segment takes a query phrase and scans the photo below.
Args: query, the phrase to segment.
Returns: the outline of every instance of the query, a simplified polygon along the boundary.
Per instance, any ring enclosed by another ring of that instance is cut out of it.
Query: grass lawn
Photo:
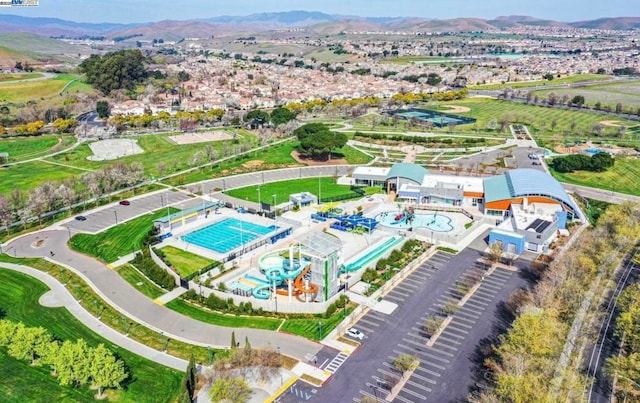
[[[0,82],[19,80],[30,79],[41,77],[42,77],[42,73],[11,73],[7,74],[0,74]]]
[[[178,145],[170,141],[168,137],[177,133],[155,134],[135,137],[139,145],[145,153],[124,157],[117,160],[121,162],[126,163],[138,162],[142,164],[145,170],[145,174],[158,176],[158,162],[164,162],[166,166],[165,174],[191,167],[190,161],[196,152],[201,151],[202,163],[206,162],[205,148],[209,145],[216,154],[216,159],[221,159],[225,152],[232,152],[237,145],[232,144],[231,140],[225,141]],[[86,158],[92,154],[88,144],[84,144],[70,151],[51,157],[51,161],[89,169],[98,169],[107,165],[111,165],[116,161],[91,161]],[[239,130],[240,141],[255,146],[255,136],[247,131]]]
[[[280,329],[283,332],[295,334],[313,340],[319,341],[332,331],[344,318],[345,316],[342,309],[338,309],[334,315],[327,319],[317,316],[307,319],[287,319]],[[347,315],[355,308],[352,304],[347,307],[346,314]],[[319,322],[322,323],[319,327]]]
[[[487,125],[493,118],[498,121],[505,116],[510,116],[512,122],[523,123],[528,127],[532,135],[538,139],[543,138],[548,140],[554,137],[559,137],[567,130],[572,136],[586,138],[585,133],[590,133],[591,127],[602,121],[612,119],[607,116],[585,112],[530,105],[507,101],[484,98],[469,98],[443,103],[429,103],[424,107],[428,108],[432,105],[456,105],[469,107],[471,111],[464,113],[464,116],[472,117],[477,119],[477,123],[457,126],[453,131],[458,132],[474,132],[476,128],[484,135],[486,135]],[[613,127],[606,127],[603,136],[617,137],[617,129]],[[629,127],[637,125],[635,122],[619,120]],[[551,125],[554,120],[558,125],[551,131]],[[571,127],[572,122],[576,122],[576,128],[572,132]],[[434,132],[440,132],[448,129],[441,129]]]
[[[130,381],[122,391],[110,391],[114,400],[136,402],[171,402],[176,399],[182,377],[181,373],[140,357],[109,342],[91,331],[75,318],[65,308],[46,308],[39,305],[38,300],[48,289],[45,285],[30,277],[8,270],[0,270],[0,305],[6,313],[6,318],[15,321],[22,321],[27,326],[42,326],[58,339],[65,340],[75,340],[79,338],[86,340],[89,345],[94,346],[103,343],[123,360],[130,371]],[[96,392],[84,387],[78,389],[60,386],[55,378],[43,367],[32,367],[28,362],[12,359],[5,354],[4,350],[0,350],[0,370],[3,375],[0,379],[0,394],[4,401],[91,401]]]
[[[143,241],[148,232],[153,228],[153,223],[155,219],[166,216],[167,211],[163,209],[152,214],[146,214],[111,228],[98,234],[93,235],[89,234],[77,234],[72,237],[69,243],[70,247],[79,252],[98,258],[107,263],[115,262],[119,257],[124,256],[140,249]],[[179,211],[177,208],[170,208],[170,214]]]
[[[594,74],[580,74],[559,78],[555,78],[551,81],[547,80],[519,81],[521,82],[509,82],[502,84],[487,84],[474,86],[470,86],[469,89],[480,90],[493,90],[507,88],[523,88],[543,86],[548,85],[569,84],[590,81],[602,81],[611,80],[613,76]]]
[[[170,246],[166,246],[160,250],[165,253],[166,257],[165,257],[171,264],[171,265],[178,273],[182,278],[186,278],[190,274],[198,272],[199,270],[212,263],[213,261],[204,257]]]
[[[581,95],[585,97],[585,103],[592,106],[599,101],[603,107],[609,105],[614,111],[616,103],[621,103],[625,109],[632,108],[633,113],[637,112],[637,108],[640,107],[640,81],[630,81],[632,82],[598,84],[580,88],[571,88],[535,91],[535,94],[541,97],[547,97],[552,91],[560,97],[567,95],[571,98],[576,95]]]
[[[5,152],[9,152],[9,162],[14,162],[30,158],[34,158],[46,154],[53,147],[60,143],[63,147],[71,144],[75,141],[71,136],[64,137],[61,142],[59,136],[49,135],[44,135],[42,136],[34,137],[0,138],[0,153]]]
[[[562,182],[586,186],[635,195],[640,195],[640,181],[637,180],[640,178],[640,160],[631,158],[615,158],[615,165],[604,172],[599,172],[577,171],[570,173],[559,173],[555,171],[549,166],[551,172],[554,177]]]
[[[156,285],[139,272],[136,268],[129,264],[125,264],[114,269],[119,275],[140,292],[152,299],[158,298],[166,293],[166,291]]]
[[[349,186],[336,184],[334,177],[322,177],[320,178],[304,178],[270,183],[266,183],[260,186],[260,191],[261,201],[265,202],[278,204],[287,201],[290,194],[307,191],[317,196],[320,190],[321,196],[324,199],[352,193]],[[228,190],[225,193],[233,197],[254,202],[259,202],[258,197],[257,186],[250,186],[250,187]]]
[[[0,168],[0,193],[9,194],[13,189],[18,188],[26,192],[45,182],[50,181],[58,182],[80,174],[84,171],[58,165],[50,164],[40,161],[33,161],[22,164],[14,165],[4,168]]]
[[[246,328],[251,328],[271,330],[276,330],[280,325],[283,319],[259,317],[245,316],[226,315],[218,312],[210,311],[192,304],[182,299],[175,299],[164,305],[168,308],[181,314],[206,323],[227,327]]]
[[[31,81],[25,82],[0,84],[0,101],[17,102],[22,102],[56,95],[64,88],[66,84],[78,77],[71,74],[60,74],[52,79]]]

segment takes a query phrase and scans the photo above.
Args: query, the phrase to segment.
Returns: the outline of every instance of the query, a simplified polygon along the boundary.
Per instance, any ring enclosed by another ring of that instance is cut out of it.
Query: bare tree
[[[162,161],[158,163],[156,167],[158,172],[158,176],[161,177],[162,177],[167,168],[166,163],[163,161]]]
[[[10,198],[11,204],[13,208],[14,214],[18,215],[17,214],[17,212],[22,208],[24,203],[23,200],[23,195],[22,191],[18,188],[14,188],[10,194]]]
[[[67,184],[63,183],[58,187],[57,192],[58,197],[62,202],[64,206],[69,210],[71,206],[76,197],[75,192],[71,184]]]
[[[42,215],[47,211],[45,198],[42,193],[42,189],[43,188],[39,187],[29,192],[28,199],[26,205],[31,214],[36,214],[40,226],[41,224]]]
[[[0,222],[5,228],[8,234],[9,230],[9,225],[11,224],[13,217],[13,213],[11,205],[9,201],[4,195],[0,195]]]

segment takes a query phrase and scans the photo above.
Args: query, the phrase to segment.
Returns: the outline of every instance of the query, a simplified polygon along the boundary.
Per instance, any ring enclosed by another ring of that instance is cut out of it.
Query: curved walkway
[[[41,305],[49,307],[64,307],[77,319],[94,332],[108,340],[138,355],[153,361],[175,369],[181,371],[186,369],[188,362],[186,361],[158,351],[127,337],[105,325],[82,307],[62,284],[56,279],[48,274],[27,266],[13,264],[0,262],[0,268],[4,268],[22,273],[38,279],[49,287],[50,291],[46,292],[40,299]]]
[[[279,347],[282,353],[301,360],[305,360],[305,355],[317,353],[323,346],[298,336],[266,330],[242,328],[232,328],[207,324],[182,315],[155,303],[135,289],[119,275],[97,260],[69,249],[67,245],[68,235],[67,230],[50,230],[25,235],[10,242],[5,246],[4,251],[17,257],[35,257],[44,258],[67,268],[83,278],[106,302],[126,316],[158,332],[162,331],[169,338],[197,345],[228,349],[233,331],[237,340],[243,340],[246,336],[254,347],[267,349],[275,349]],[[51,252],[55,252],[53,258],[49,258]],[[37,241],[39,246],[35,246]]]

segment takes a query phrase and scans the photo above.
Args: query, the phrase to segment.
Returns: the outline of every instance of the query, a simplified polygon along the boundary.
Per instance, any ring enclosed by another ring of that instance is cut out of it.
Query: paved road
[[[640,202],[640,197],[632,195],[610,191],[577,185],[562,183],[563,187],[568,190],[578,194],[583,197],[607,202],[609,203],[620,204],[625,201]]]
[[[440,402],[464,400],[473,381],[473,359],[478,343],[493,332],[498,319],[498,308],[500,301],[505,301],[513,290],[527,283],[516,271],[498,270],[488,277],[467,304],[455,314],[452,322],[432,348],[426,346],[427,337],[420,328],[428,315],[436,313],[441,309],[441,305],[455,293],[455,281],[470,273],[480,255],[479,251],[468,248],[455,256],[440,252],[423,264],[384,298],[399,305],[391,315],[370,311],[355,326],[366,334],[362,347],[339,366],[331,380],[320,390],[307,389],[299,382],[291,387],[280,399],[284,402],[297,402],[308,401],[337,402],[356,401],[365,397],[384,399],[389,392],[385,385],[389,379],[399,377],[392,364],[394,358],[400,354],[416,354],[421,362],[420,367],[409,380],[395,401],[405,402],[428,401]]]
[[[87,281],[102,298],[115,308],[132,319],[158,331],[162,331],[170,338],[184,341],[189,343],[224,348],[229,346],[232,330],[239,341],[248,337],[252,345],[266,349],[275,349],[279,347],[284,354],[303,360],[308,353],[315,354],[321,349],[322,345],[297,336],[270,331],[253,329],[223,327],[206,324],[179,314],[155,303],[132,287],[119,275],[97,260],[70,250],[67,246],[68,232],[64,230],[51,230],[26,235],[10,242],[4,249],[6,253],[18,257],[32,257],[51,258],[50,251],[55,253],[52,260],[65,266],[84,277]],[[43,239],[44,243],[36,248],[35,243]]]
[[[105,325],[83,308],[57,279],[41,271],[25,266],[0,262],[0,267],[7,269],[17,271],[26,274],[39,280],[46,284],[50,291],[46,293],[40,298],[40,302],[43,306],[54,307],[64,307],[75,317],[86,326],[99,335],[119,346],[128,350],[138,355],[153,361],[175,369],[181,371],[186,369],[188,362],[153,349],[127,337]]]

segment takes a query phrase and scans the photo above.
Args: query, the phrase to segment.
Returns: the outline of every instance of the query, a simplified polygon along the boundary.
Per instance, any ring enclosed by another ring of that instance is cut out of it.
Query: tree
[[[104,118],[108,118],[110,115],[110,109],[108,101],[104,100],[100,100],[102,101],[97,101],[96,106],[96,111],[98,115],[98,117],[104,119]]]
[[[348,139],[343,133],[331,132],[327,126],[321,123],[310,123],[302,126],[293,131],[300,141],[299,149],[302,153],[311,155],[314,158],[319,158],[330,159],[332,151],[337,148],[341,148],[346,144]]]
[[[581,108],[583,104],[584,106],[585,100],[584,96],[580,95],[576,95],[572,98],[571,103],[574,105],[579,108]]]
[[[0,322],[0,346],[9,346],[12,342],[14,338],[16,333],[20,329],[25,327],[22,323],[15,323],[11,321],[3,318]]]
[[[97,88],[104,94],[108,94],[116,90],[135,90],[136,86],[144,81],[148,74],[145,65],[148,61],[139,49],[132,50],[124,50],[108,53],[102,56],[92,55],[81,63],[79,67],[80,71],[85,73],[87,82]]]
[[[280,107],[274,109],[271,113],[270,118],[273,125],[277,126],[288,123],[288,122],[296,119],[296,114],[288,109],[284,107]]]
[[[261,125],[266,123],[269,122],[270,117],[268,113],[264,111],[259,109],[254,109],[256,110],[249,111],[244,117],[244,121],[247,122],[257,122],[257,124]]]
[[[419,367],[419,360],[416,356],[408,354],[401,354],[395,358],[393,364],[395,369],[396,369],[404,374],[409,371],[414,370]]]
[[[234,349],[237,347],[236,339],[234,330],[233,332],[232,330],[231,341],[231,348]]]
[[[251,390],[244,380],[243,378],[222,377],[221,376],[216,378],[209,392],[212,401],[218,402],[227,400],[236,403],[242,403],[247,401],[251,395]]]
[[[113,354],[102,344],[99,344],[96,348],[92,349],[90,358],[91,360],[89,371],[94,384],[98,387],[98,396],[102,398],[103,392],[103,388],[107,388],[120,387],[120,385],[128,376],[126,372],[124,364],[121,360],[117,360]]]
[[[13,220],[13,211],[10,203],[4,195],[0,195],[0,224],[5,227],[8,234],[9,230],[9,226]]]
[[[487,256],[490,261],[494,264],[500,261],[504,253],[504,247],[502,242],[500,241],[495,241],[489,245],[488,253]]]
[[[187,391],[189,396],[192,401],[195,394],[195,390],[197,382],[197,369],[195,363],[195,359],[193,354],[190,359],[187,367],[185,373],[183,385]]]
[[[91,375],[90,369],[91,365],[90,349],[83,339],[79,339],[75,343],[68,340],[64,341],[61,346],[55,363],[58,373],[58,379],[61,385],[83,385],[87,383]]]
[[[23,360],[31,360],[32,364],[36,363],[37,356],[36,352],[40,349],[42,345],[53,342],[51,336],[43,327],[19,327],[16,331],[12,342],[8,347],[8,353],[15,358]]]

